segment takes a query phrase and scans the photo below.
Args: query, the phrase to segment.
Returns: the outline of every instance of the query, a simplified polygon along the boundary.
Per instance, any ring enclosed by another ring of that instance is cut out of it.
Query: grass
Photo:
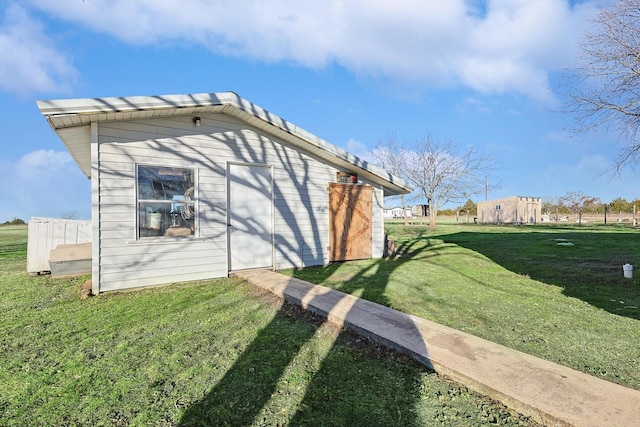
[[[0,426],[47,425],[190,426],[203,425],[479,425],[535,425],[530,421],[437,375],[413,361],[354,336],[254,288],[235,279],[193,282],[131,292],[111,293],[81,301],[78,291],[86,277],[56,279],[49,276],[31,276],[26,273],[26,227],[0,227]]]
[[[367,260],[285,272],[291,275],[349,293],[410,313],[635,389],[640,389],[640,290],[638,267],[640,263],[640,231],[627,226],[530,226],[518,227],[444,223],[433,229],[416,226],[406,228],[398,224],[388,224],[388,233],[398,246],[400,255],[390,260]],[[627,262],[637,268],[633,279],[624,279],[622,267]],[[572,245],[559,245],[557,239],[562,239]]]
[[[6,259],[11,258],[26,258],[27,254],[27,237],[26,226],[22,225],[18,225],[16,226],[2,226],[0,237],[0,258]]]

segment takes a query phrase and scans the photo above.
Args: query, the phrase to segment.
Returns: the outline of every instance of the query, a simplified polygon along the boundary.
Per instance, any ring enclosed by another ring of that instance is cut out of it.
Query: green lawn
[[[530,421],[427,370],[421,365],[325,323],[238,280],[229,279],[188,283],[132,292],[110,293],[81,301],[78,291],[86,278],[54,279],[49,276],[31,276],[26,273],[26,227],[0,227],[0,426],[134,425],[138,426],[203,425],[306,425],[427,426],[535,425]]]
[[[640,250],[640,230],[618,224],[605,226],[498,226],[443,223],[434,228],[387,224],[388,234],[397,244],[400,255],[390,260],[367,260],[285,272],[291,275],[365,298],[434,321],[632,388],[640,389]],[[634,279],[624,279],[622,267],[626,262],[635,265]]]

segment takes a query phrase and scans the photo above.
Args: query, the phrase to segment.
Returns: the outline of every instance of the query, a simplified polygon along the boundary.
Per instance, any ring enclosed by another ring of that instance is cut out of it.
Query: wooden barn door
[[[341,261],[371,258],[372,254],[372,187],[360,185],[329,183],[330,225],[330,244],[329,253],[330,261]]]

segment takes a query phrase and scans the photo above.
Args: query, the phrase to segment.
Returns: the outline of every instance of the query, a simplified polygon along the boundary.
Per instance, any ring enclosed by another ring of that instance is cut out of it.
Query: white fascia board
[[[223,92],[225,93],[178,95],[144,96],[97,98],[69,99],[37,101],[38,107],[42,114],[46,116],[65,114],[92,114],[114,112],[149,110],[157,109],[191,107],[218,105],[227,104],[242,98],[231,92]]]

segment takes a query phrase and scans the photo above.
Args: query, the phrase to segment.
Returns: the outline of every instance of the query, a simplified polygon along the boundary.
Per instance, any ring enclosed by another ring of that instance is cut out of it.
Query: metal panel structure
[[[27,271],[30,273],[39,273],[51,271],[49,260],[51,250],[56,248],[59,245],[67,244],[90,243],[92,240],[92,230],[91,221],[86,221],[44,218],[38,218],[34,217],[29,221],[28,228],[27,253]]]

